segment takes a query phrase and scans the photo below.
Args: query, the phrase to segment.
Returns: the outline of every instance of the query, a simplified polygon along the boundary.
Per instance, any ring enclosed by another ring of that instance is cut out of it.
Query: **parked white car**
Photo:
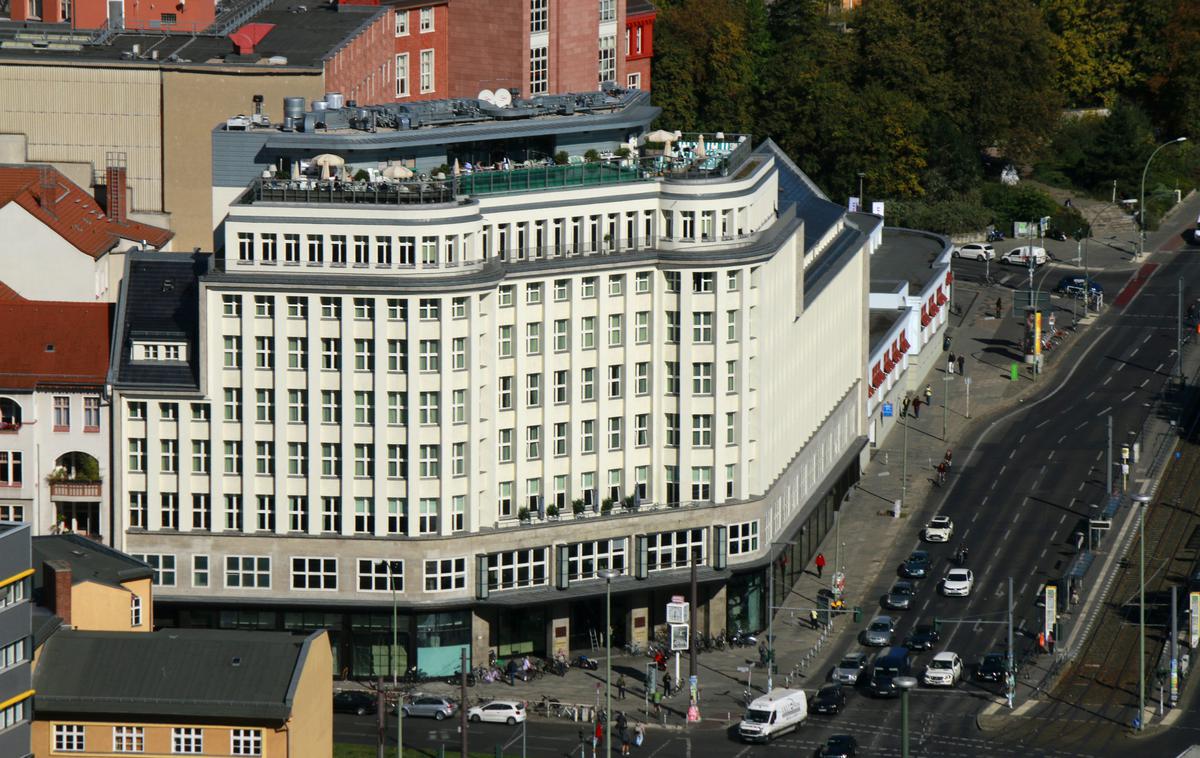
[[[958,569],[957,568],[949,571],[942,583],[942,591],[944,595],[951,596],[968,596],[973,588],[973,573],[967,569]]]
[[[1013,249],[1004,254],[1000,260],[1001,264],[1007,264],[1021,266],[1028,266],[1031,257],[1037,267],[1046,263],[1049,258],[1045,249],[1039,246],[1025,245]]]
[[[984,243],[968,243],[956,248],[952,252],[952,257],[971,259],[978,261],[993,260],[995,257],[994,247],[990,244]]]
[[[925,684],[931,686],[955,686],[963,676],[963,664],[961,659],[956,653],[945,651],[935,655],[925,671],[923,679]]]
[[[526,710],[522,702],[515,701],[493,701],[486,704],[473,707],[468,710],[468,719],[473,722],[485,722],[502,723],[513,725],[526,720]]]
[[[951,538],[953,534],[954,528],[952,520],[948,516],[937,515],[927,525],[924,530],[924,536],[926,541],[931,542],[948,542]]]

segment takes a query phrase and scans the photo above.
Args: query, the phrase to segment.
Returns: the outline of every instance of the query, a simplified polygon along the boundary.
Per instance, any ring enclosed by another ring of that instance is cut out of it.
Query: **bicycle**
[[[645,650],[635,641],[629,641],[624,647],[625,651],[630,655],[636,656],[642,654]]]

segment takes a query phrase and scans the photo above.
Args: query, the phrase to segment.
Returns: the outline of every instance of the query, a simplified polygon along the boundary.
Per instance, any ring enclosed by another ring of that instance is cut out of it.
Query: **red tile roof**
[[[87,191],[50,166],[34,165],[0,165],[0,208],[14,201],[56,232],[79,250],[97,259],[115,247],[121,239],[144,241],[156,247],[164,246],[174,234],[168,230],[130,220],[119,222],[110,219]]]
[[[0,323],[7,326],[0,333],[0,389],[32,389],[42,385],[80,384],[85,385],[104,384],[106,377],[109,359],[111,305],[106,303],[81,303],[38,301],[0,302]]]

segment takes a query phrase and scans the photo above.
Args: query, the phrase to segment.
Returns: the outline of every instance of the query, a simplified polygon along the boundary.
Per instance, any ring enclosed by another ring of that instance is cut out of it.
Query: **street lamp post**
[[[399,696],[397,668],[398,644],[398,631],[397,594],[393,571],[393,562],[389,560],[379,562],[382,566],[386,567],[389,585],[392,596],[392,644],[390,653],[393,694],[397,697],[397,758],[402,758],[403,750],[403,698]]]
[[[774,589],[774,576],[776,568],[776,559],[772,555],[769,570],[768,606],[767,675],[767,686],[766,690],[768,694],[773,690],[774,653],[774,644],[773,623],[775,606]],[[789,546],[798,544],[794,541],[773,541],[770,546],[783,545]]]
[[[863,181],[865,176],[865,172],[858,172],[857,176],[859,180],[859,198],[860,208],[864,205],[863,191]]]
[[[917,685],[917,681],[914,677],[908,676],[901,676],[894,679],[894,683],[900,691],[901,701],[901,724],[902,758],[909,758],[908,697],[909,699],[909,691]]]
[[[1139,204],[1138,209],[1140,222],[1139,225],[1139,236],[1138,257],[1139,259],[1144,253],[1146,217],[1145,202],[1145,183],[1148,169],[1155,156],[1164,148],[1168,146],[1186,141],[1188,137],[1180,137],[1169,141],[1160,145],[1153,151],[1145,164],[1141,180]]]
[[[1141,732],[1144,728],[1143,722],[1145,711],[1145,539],[1144,534],[1146,510],[1151,499],[1150,495],[1140,494],[1134,496],[1133,500],[1139,504],[1139,530],[1140,550],[1139,573],[1139,687],[1138,691],[1139,709],[1136,721],[1136,730]]]
[[[605,633],[606,655],[605,702],[604,747],[605,751],[604,758],[610,758],[612,743],[611,729],[613,724],[611,709],[611,589],[612,579],[619,575],[619,572],[613,569],[606,569],[600,573],[606,579],[606,593],[605,614],[606,622]]]

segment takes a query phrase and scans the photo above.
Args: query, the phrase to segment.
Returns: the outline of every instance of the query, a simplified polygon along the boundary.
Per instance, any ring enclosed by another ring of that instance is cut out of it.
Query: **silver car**
[[[886,647],[892,645],[895,628],[895,623],[891,616],[876,616],[862,633],[862,643],[869,646]]]
[[[440,721],[455,714],[457,707],[454,701],[442,696],[424,695],[418,695],[403,706],[404,717],[430,717]]]
[[[912,582],[902,580],[896,582],[888,594],[884,597],[884,604],[887,608],[901,610],[910,608],[913,599],[915,595],[915,588]]]
[[[855,651],[845,655],[833,670],[831,674],[832,681],[850,685],[856,685],[866,672],[868,661],[867,653],[860,651]]]

